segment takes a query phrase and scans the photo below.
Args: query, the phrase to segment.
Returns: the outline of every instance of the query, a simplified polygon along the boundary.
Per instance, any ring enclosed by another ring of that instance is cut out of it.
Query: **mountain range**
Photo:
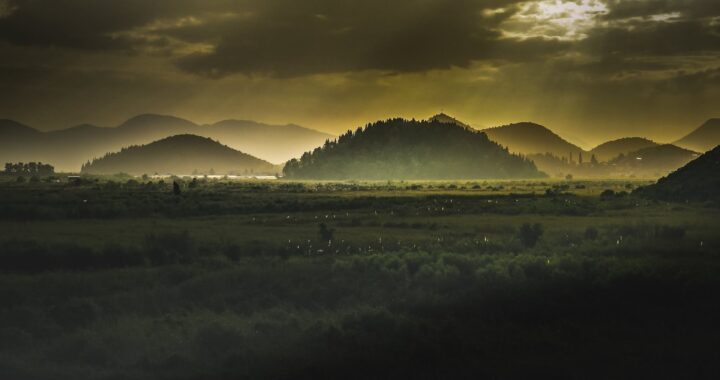
[[[172,116],[147,114],[134,117],[115,127],[109,128],[85,124],[62,130],[42,132],[12,120],[0,120],[0,162],[47,162],[62,171],[75,171],[88,161],[125,147],[146,144],[171,136],[189,134],[211,138],[234,149],[270,162],[279,163],[298,157],[332,139],[331,135],[295,125],[269,125],[247,120],[225,120],[209,125],[199,125],[190,121]],[[482,132],[492,141],[506,148],[510,152],[532,159],[540,170],[553,175],[575,174],[584,176],[649,174],[664,175],[695,157],[695,151],[702,152],[720,143],[720,119],[711,119],[689,134],[675,142],[675,149],[641,137],[629,137],[606,142],[588,151],[564,139],[545,126],[530,122],[516,123],[478,130],[442,112],[428,119],[430,123],[441,125],[456,125],[469,132]],[[598,162],[607,166],[604,170],[598,170]],[[414,140],[409,137],[404,144],[412,144]]]
[[[81,172],[87,174],[106,174],[125,173],[133,175],[152,174],[174,174],[178,175],[195,174],[241,175],[246,174],[260,174],[271,175],[277,173],[281,168],[268,162],[233,149],[209,138],[192,135],[175,135],[146,145],[124,148],[118,152],[110,153],[83,166]]]
[[[134,117],[113,128],[108,128],[85,124],[62,130],[43,132],[11,120],[0,120],[0,161],[5,162],[9,161],[16,162],[39,161],[51,163],[59,170],[76,171],[87,161],[124,147],[148,143],[171,136],[183,134],[191,134],[215,139],[233,148],[272,162],[281,163],[321,144],[334,136],[293,124],[283,125],[271,125],[245,120],[226,120],[210,125],[199,125],[187,120],[171,116],[147,114]]]

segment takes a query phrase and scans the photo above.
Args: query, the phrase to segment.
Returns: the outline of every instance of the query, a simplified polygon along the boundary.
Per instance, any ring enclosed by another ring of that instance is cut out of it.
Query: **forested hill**
[[[353,132],[349,131],[333,141],[327,141],[323,146],[303,155],[300,160],[293,159],[288,162],[283,171],[286,178],[301,179],[374,179],[379,180],[404,179],[531,178],[543,177],[532,162],[509,152],[498,144],[489,140],[486,134],[457,125],[433,121],[421,121],[398,119],[391,119],[370,124]]]
[[[659,199],[684,202],[689,200],[702,201],[713,201],[720,202],[720,194],[718,190],[720,187],[720,146],[718,146],[708,152],[667,176],[661,179],[656,184],[637,189],[635,193],[645,197]]]
[[[125,173],[137,175],[144,174],[174,174],[178,175],[201,174],[275,174],[276,166],[247,154],[237,151],[209,138],[192,135],[176,135],[142,146],[132,146],[115,153],[110,153],[83,166],[81,172],[91,174],[106,174]]]

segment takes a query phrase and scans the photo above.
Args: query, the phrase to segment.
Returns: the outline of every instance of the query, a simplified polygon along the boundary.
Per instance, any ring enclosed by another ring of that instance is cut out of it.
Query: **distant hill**
[[[641,149],[657,146],[660,145],[653,141],[645,138],[637,137],[628,137],[606,142],[596,147],[590,151],[590,154],[595,154],[597,161],[608,161],[613,159],[622,154],[626,154],[637,151]]]
[[[247,120],[225,120],[205,127],[201,135],[216,139],[230,146],[242,151],[275,163],[281,163],[293,158],[299,157],[306,151],[322,145],[326,140],[335,138],[335,136],[299,126],[294,124],[280,125],[270,125]]]
[[[213,138],[235,149],[240,150],[273,162],[283,162],[293,157],[297,157],[305,151],[322,145],[331,135],[294,125],[269,125],[251,121],[242,121],[230,120],[210,125],[201,126],[187,120],[171,116],[146,114],[134,117],[114,128],[106,128],[86,124],[62,130],[42,132],[12,121],[0,121],[0,162],[16,162],[41,161],[53,164],[58,170],[77,171],[85,161],[128,146],[146,144],[170,136],[182,134],[191,134]]]
[[[712,200],[720,203],[720,157],[720,146],[718,146],[689,163],[666,177],[662,178],[655,184],[637,189],[635,193],[641,196],[650,198],[677,201],[685,201],[689,200],[700,201],[705,201]]]
[[[577,161],[579,153],[585,153],[581,148],[565,140],[544,126],[529,122],[521,122],[482,130],[491,140],[509,148],[510,152],[523,154],[527,155],[532,154],[541,154],[550,153],[559,157],[568,157],[572,154],[573,160]],[[590,159],[588,155],[585,159]]]
[[[401,179],[463,179],[486,178],[530,178],[543,177],[532,162],[511,153],[499,145],[489,140],[484,133],[468,129],[457,124],[434,121],[412,121],[401,119],[394,119],[370,124],[354,132],[350,131],[320,148],[304,154],[300,160],[290,160],[284,168],[285,177],[296,179],[374,179],[378,180]]]
[[[32,137],[40,134],[40,132],[32,128],[20,123],[13,120],[5,119],[0,119],[0,137],[5,139],[10,138],[17,138]]]
[[[145,145],[125,148],[115,153],[110,153],[83,166],[81,171],[88,174],[107,174],[124,173],[136,175],[147,174],[174,174],[178,175],[191,174],[274,174],[278,168],[270,163],[233,149],[208,138],[192,135],[178,135],[170,137]]]
[[[667,174],[681,167],[699,156],[697,152],[692,151],[669,144],[665,144],[647,148],[644,148],[626,155],[622,155],[610,161],[609,164],[617,169],[616,170],[630,175],[634,175],[640,177],[659,177]]]
[[[715,147],[720,144],[720,118],[715,118],[707,121],[697,129],[681,139],[675,142],[674,144],[685,148],[700,152],[705,152]]]

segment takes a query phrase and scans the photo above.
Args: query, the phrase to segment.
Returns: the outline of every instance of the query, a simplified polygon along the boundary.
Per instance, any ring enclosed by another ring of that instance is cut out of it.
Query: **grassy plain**
[[[648,181],[602,181],[320,182],[181,180],[181,195],[174,195],[170,181],[117,178],[96,178],[78,183],[2,181],[0,185],[0,374],[12,379],[78,378],[99,379],[351,378],[712,378],[720,369],[718,292],[720,288],[720,207],[714,204],[654,202],[627,194]],[[536,242],[521,233],[522,225],[539,223],[541,232]]]

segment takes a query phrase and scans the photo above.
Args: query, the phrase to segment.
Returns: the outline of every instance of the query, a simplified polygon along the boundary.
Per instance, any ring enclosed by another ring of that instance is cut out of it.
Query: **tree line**
[[[5,168],[3,173],[7,175],[34,175],[38,176],[46,175],[50,175],[54,174],[54,167],[48,164],[44,164],[40,162],[34,162],[24,163],[21,162],[17,163],[6,163]]]

